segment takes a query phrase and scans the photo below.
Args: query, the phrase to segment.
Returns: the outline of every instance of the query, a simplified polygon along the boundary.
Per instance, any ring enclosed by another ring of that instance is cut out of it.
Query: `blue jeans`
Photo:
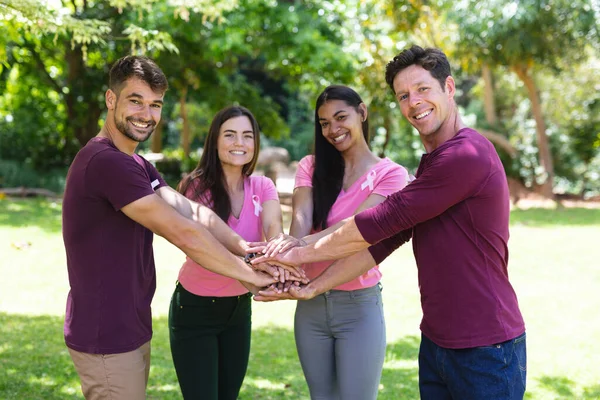
[[[525,333],[511,340],[493,345],[466,349],[449,349],[438,346],[422,334],[419,356],[419,385],[421,400],[479,400],[483,399],[506,400],[522,400],[525,392],[526,384],[526,336]]]

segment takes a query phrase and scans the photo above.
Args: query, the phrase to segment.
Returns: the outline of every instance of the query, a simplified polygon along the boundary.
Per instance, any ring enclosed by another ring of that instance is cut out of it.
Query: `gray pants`
[[[376,399],[385,356],[386,342],[386,333],[380,284],[369,288],[352,291],[331,290],[308,301],[298,301],[295,316],[295,337],[298,354],[309,389],[312,400],[367,400]]]

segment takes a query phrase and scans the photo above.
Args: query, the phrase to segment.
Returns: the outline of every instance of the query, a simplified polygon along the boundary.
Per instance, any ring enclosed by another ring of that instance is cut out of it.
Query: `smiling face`
[[[363,102],[359,105],[358,110],[354,107],[341,100],[328,100],[318,110],[318,115],[323,137],[339,151],[342,152],[346,151],[359,141],[363,139],[362,122],[367,116],[366,111],[366,107]]]
[[[109,89],[106,95],[106,100],[109,111],[112,115],[114,124],[119,132],[131,140],[137,142],[142,142],[148,139],[160,121],[163,102],[164,93],[157,93],[152,90],[148,84],[137,78],[131,78],[126,81],[118,94]]]
[[[449,117],[454,111],[455,106],[453,99],[455,91],[454,81],[451,75],[447,77],[443,89],[440,82],[433,77],[430,72],[418,65],[412,65],[400,71],[394,78],[393,83],[394,91],[402,113],[407,120],[417,129],[423,141],[436,141],[439,137],[447,140],[446,136],[453,135],[453,124]]]
[[[217,149],[219,160],[223,166],[231,166],[242,167],[251,162],[255,151],[255,136],[260,133],[254,132],[252,124],[250,120],[247,116],[237,116],[229,119],[222,124],[219,131],[219,135],[217,141]]]

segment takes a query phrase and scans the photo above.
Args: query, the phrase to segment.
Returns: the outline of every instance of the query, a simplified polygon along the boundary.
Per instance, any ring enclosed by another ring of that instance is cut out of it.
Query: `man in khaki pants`
[[[152,335],[151,303],[156,287],[156,279],[152,245],[153,233],[163,236],[197,263],[214,272],[240,280],[253,292],[276,281],[277,270],[265,264],[259,268],[271,274],[254,270],[239,257],[245,255],[247,244],[209,209],[192,202],[169,187],[151,164],[134,152],[139,142],[147,140],[160,120],[163,98],[168,86],[166,77],[153,61],[145,57],[127,56],[117,61],[111,69],[109,87],[105,95],[108,110],[104,127],[78,153],[69,169],[63,204],[63,236],[65,245],[70,286],[64,327],[65,341],[81,380],[82,390],[86,399],[136,400],[145,398],[150,362],[150,342]]]

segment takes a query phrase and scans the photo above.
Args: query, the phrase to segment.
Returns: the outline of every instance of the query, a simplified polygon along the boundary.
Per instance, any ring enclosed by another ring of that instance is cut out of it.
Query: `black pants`
[[[169,314],[170,345],[173,360],[183,397],[189,400],[233,400],[237,399],[248,365],[251,336],[251,294],[231,297],[206,297],[194,295],[186,290],[178,283],[172,296]]]

